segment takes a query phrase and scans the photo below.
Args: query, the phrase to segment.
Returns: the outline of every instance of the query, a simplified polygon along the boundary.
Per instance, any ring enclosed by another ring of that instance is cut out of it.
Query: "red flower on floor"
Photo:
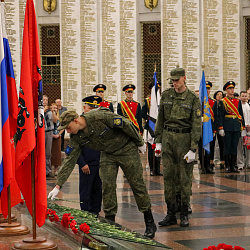
[[[69,213],[67,213],[63,214],[61,221],[60,220],[59,216],[57,215],[55,210],[49,209],[48,209],[46,213],[46,218],[50,218],[48,219],[52,222],[54,221],[56,222],[60,221],[62,226],[67,228],[71,228],[71,229],[76,235],[79,231],[79,229],[88,235],[90,228],[86,223],[81,224],[80,227],[78,226],[76,221],[74,220],[74,216],[70,216],[72,215]]]
[[[232,245],[228,245],[223,243],[220,243],[217,247],[215,246],[210,246],[207,248],[202,249],[205,250],[245,250],[245,249],[239,246],[237,246],[233,247]]]
[[[89,234],[90,227],[85,223],[84,223],[80,225],[80,230],[87,234]]]
[[[20,204],[23,205],[24,203],[24,199],[21,199]]]

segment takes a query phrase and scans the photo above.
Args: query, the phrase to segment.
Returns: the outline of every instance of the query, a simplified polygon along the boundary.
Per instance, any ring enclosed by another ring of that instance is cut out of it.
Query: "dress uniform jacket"
[[[112,102],[107,101],[103,100],[103,101],[99,103],[101,107],[109,108],[110,110],[110,111],[114,112],[114,110]]]
[[[132,112],[137,121],[137,122],[139,126],[139,132],[143,133],[142,120],[142,114],[141,107],[140,103],[134,100],[130,101],[125,100],[126,103]],[[128,118],[127,115],[122,108],[121,103],[118,103],[117,109],[117,113],[120,115],[125,117]]]
[[[143,178],[143,171],[139,153],[137,148],[144,145],[143,139],[129,120],[113,113],[107,108],[101,107],[90,111],[82,115],[86,121],[87,127],[71,137],[65,152],[67,156],[58,174],[57,185],[62,186],[69,176],[73,169],[81,151],[81,147],[87,147],[101,151],[100,168],[100,176],[102,181],[103,197],[103,208],[106,215],[115,215],[117,211],[116,180],[119,167],[121,167],[133,191],[138,207],[141,212],[146,212],[151,207],[150,200]]]
[[[230,131],[232,132],[241,131],[241,126],[245,126],[243,113],[241,101],[240,100],[235,98],[230,98],[232,99],[229,99],[234,105],[238,111],[242,118],[242,122],[240,122],[238,118],[236,118],[234,113],[231,111],[226,109],[224,104],[224,108],[223,125],[224,131]]]

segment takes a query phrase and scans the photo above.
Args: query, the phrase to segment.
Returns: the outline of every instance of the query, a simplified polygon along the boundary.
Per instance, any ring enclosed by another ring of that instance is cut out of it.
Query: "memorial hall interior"
[[[90,1],[78,0],[69,1],[63,0],[56,0],[56,7],[54,11],[45,10],[43,3],[47,1],[34,0],[39,31],[44,91],[52,102],[57,98],[61,98],[64,106],[82,112],[81,99],[92,93],[93,86],[101,82],[108,86],[105,98],[113,102],[115,107],[120,100],[124,98],[122,87],[130,83],[136,84],[135,100],[142,101],[148,94],[148,86],[152,80],[156,63],[157,79],[162,82],[162,89],[169,87],[168,82],[169,73],[177,64],[186,69],[188,86],[193,90],[199,87],[203,63],[206,79],[213,83],[212,93],[220,89],[227,81],[232,80],[236,82],[236,93],[247,88],[250,84],[249,62],[250,4],[248,0],[233,0],[227,1],[211,0],[178,0],[174,1],[164,0],[155,1],[107,0]],[[13,59],[17,82],[19,81],[21,43],[22,32],[26,0],[6,0],[7,30]],[[156,7],[152,9],[146,7],[145,2],[156,2]]]
[[[150,93],[149,86],[153,79],[153,75],[156,69],[158,80],[161,84],[162,91],[170,87],[169,80],[170,71],[176,67],[180,67],[186,70],[186,84],[192,90],[198,90],[204,69],[206,81],[212,81],[211,98],[216,91],[221,90],[226,82],[232,81],[236,82],[235,93],[250,88],[250,0],[69,0],[50,0],[56,4],[54,9],[49,9],[44,4],[48,0],[33,0],[35,5],[40,43],[40,49],[42,69],[43,93],[48,96],[50,104],[60,97],[64,107],[82,114],[83,110],[82,98],[94,94],[93,87],[101,83],[107,86],[105,93],[105,99],[112,102],[116,111],[118,103],[125,98],[123,87],[128,84],[135,84],[134,99],[141,103]],[[250,249],[249,233],[250,209],[249,197],[250,189],[250,170],[246,169],[239,174],[221,172],[217,167],[214,175],[201,175],[197,164],[195,164],[192,190],[191,205],[193,212],[190,216],[190,227],[184,228],[175,225],[170,227],[158,227],[155,240],[173,249],[197,250],[210,245],[217,245],[223,242],[244,247]],[[6,26],[12,57],[17,86],[20,82],[22,39],[26,0],[4,0],[6,7]],[[140,233],[144,233],[143,215],[139,212],[130,186],[120,169],[118,175],[117,184],[118,210],[116,222]],[[167,209],[164,199],[164,177],[150,175],[146,168],[147,156],[142,155],[143,175],[152,203],[152,211],[157,224],[166,215]],[[75,201],[75,204],[62,200],[61,205],[79,208],[78,170],[76,167],[60,193],[59,198]],[[69,239],[64,240],[60,233],[55,237],[45,229],[39,228],[37,233],[44,233],[46,237],[52,238],[61,249],[73,249]],[[55,185],[55,180],[47,180],[47,191],[51,191]],[[18,236],[13,242],[22,239]],[[21,220],[27,220],[24,215]],[[103,210],[99,215],[104,216]]]

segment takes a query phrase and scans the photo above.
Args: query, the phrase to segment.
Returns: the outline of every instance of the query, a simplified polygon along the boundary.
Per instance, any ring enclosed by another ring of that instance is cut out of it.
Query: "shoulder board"
[[[138,101],[134,100],[132,101],[138,103],[140,103]]]
[[[111,101],[107,100],[103,100],[106,102],[111,103]]]
[[[188,90],[191,94],[197,98],[199,98],[195,92],[188,88]]]
[[[214,101],[216,100],[210,97],[209,98],[210,100]]]

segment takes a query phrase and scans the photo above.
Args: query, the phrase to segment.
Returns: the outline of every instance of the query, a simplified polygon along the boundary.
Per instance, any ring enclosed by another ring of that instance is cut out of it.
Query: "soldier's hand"
[[[88,165],[86,164],[85,166],[81,168],[84,174],[90,175],[88,174],[90,174],[90,170]]]
[[[144,145],[139,147],[138,146],[139,153],[140,151],[143,155],[146,151],[146,145],[144,142]]]
[[[161,148],[161,143],[156,143],[155,154],[156,157],[160,157],[161,155],[161,150],[162,146]]]
[[[224,129],[220,129],[219,131],[219,135],[223,137],[225,136],[225,134]]]
[[[55,198],[58,194],[60,190],[56,187],[54,187],[54,189],[49,193],[48,198],[51,198],[51,200],[54,200]]]
[[[184,159],[188,162],[186,163],[190,163],[194,161],[195,159],[195,152],[194,152],[191,150],[190,149],[186,155],[185,155],[183,159]]]

